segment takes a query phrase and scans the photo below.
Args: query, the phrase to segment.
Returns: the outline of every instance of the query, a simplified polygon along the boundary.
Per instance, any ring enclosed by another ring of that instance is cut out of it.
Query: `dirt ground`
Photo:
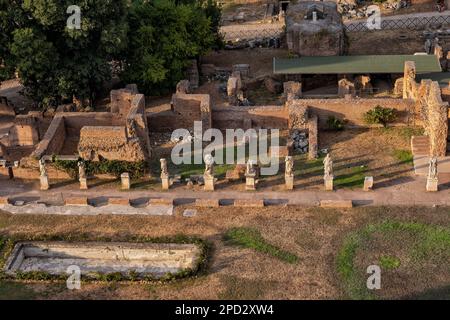
[[[32,235],[82,235],[86,238],[106,236],[123,241],[130,235],[158,237],[180,234],[200,236],[212,244],[208,272],[195,278],[176,281],[172,283],[83,283],[81,290],[67,291],[63,282],[35,282],[31,283],[0,281],[0,299],[14,298],[27,299],[339,299],[349,298],[338,270],[337,257],[347,236],[352,232],[360,230],[370,223],[379,223],[386,220],[414,222],[449,227],[450,217],[448,208],[363,207],[343,210],[293,207],[253,209],[240,209],[236,208],[202,209],[197,217],[185,218],[180,215],[186,207],[178,207],[176,217],[112,216],[85,216],[81,217],[59,216],[14,216],[0,212],[0,234],[5,235],[27,234]],[[417,268],[408,269],[409,260],[400,261],[404,267],[388,277],[392,282],[382,282],[382,289],[374,293],[379,297],[393,299],[412,296],[416,297],[429,296],[429,291],[440,289],[432,297],[449,298],[450,272],[446,261],[433,259],[431,264],[419,272]],[[259,230],[266,241],[296,255],[299,259],[296,263],[290,264],[263,253],[227,244],[223,239],[224,232],[233,227],[250,227]],[[364,276],[366,269],[360,263],[361,257],[381,256],[385,253],[383,246],[387,242],[380,242],[372,247],[359,249],[354,271]],[[397,256],[401,257],[405,246],[397,246]],[[427,282],[416,286],[418,279],[432,279]],[[401,234],[392,240],[400,243],[404,239]],[[438,270],[440,277],[430,276]],[[367,263],[376,262],[369,259]]]
[[[348,55],[371,55],[394,54],[413,54],[416,52],[424,52],[424,39],[422,39],[422,31],[415,31],[409,30],[406,32],[401,32],[398,30],[384,30],[380,31],[360,32],[353,32],[347,33],[349,46],[348,51]],[[407,37],[405,38],[400,38],[400,35]]]

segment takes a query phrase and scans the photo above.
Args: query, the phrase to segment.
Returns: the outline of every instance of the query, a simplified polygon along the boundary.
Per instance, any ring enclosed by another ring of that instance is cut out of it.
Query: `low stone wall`
[[[229,129],[247,128],[243,121],[251,121],[251,127],[286,129],[288,125],[288,114],[284,106],[256,106],[254,107],[235,106],[224,109],[213,109],[212,116],[213,127],[222,130]]]
[[[31,157],[35,159],[40,159],[42,156],[47,155],[58,154],[62,148],[64,144],[66,137],[66,130],[65,121],[63,116],[57,115],[53,120],[50,125],[44,137],[38,145],[35,150],[32,154]]]
[[[300,105],[306,105],[308,108],[310,113],[318,115],[319,121],[319,128],[327,128],[327,120],[331,115],[342,120],[347,120],[347,126],[353,127],[368,126],[364,121],[364,114],[378,105],[388,108],[395,108],[398,113],[397,122],[393,125],[405,125],[412,124],[414,112],[414,103],[412,100],[394,99],[390,98],[368,99],[355,98],[353,99],[301,99],[299,101]]]

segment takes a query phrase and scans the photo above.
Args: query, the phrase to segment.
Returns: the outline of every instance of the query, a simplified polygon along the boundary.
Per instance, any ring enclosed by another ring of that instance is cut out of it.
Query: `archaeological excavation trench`
[[[102,274],[120,273],[124,275],[132,273],[140,277],[151,276],[157,278],[161,277],[168,273],[174,274],[187,270],[195,270],[198,265],[202,251],[197,244],[148,243],[80,242],[76,243],[35,241],[37,242],[20,242],[15,245],[4,267],[4,271],[11,276],[15,276],[19,273],[36,272],[43,272],[55,276],[66,276],[69,266],[79,266],[82,276],[90,276]]]

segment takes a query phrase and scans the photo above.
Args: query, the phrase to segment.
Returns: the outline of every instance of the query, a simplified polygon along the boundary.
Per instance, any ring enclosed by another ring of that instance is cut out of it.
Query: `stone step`
[[[411,138],[411,149],[414,156],[420,156],[424,155],[428,156],[430,151],[430,144],[429,137],[427,136],[414,136],[412,137]]]

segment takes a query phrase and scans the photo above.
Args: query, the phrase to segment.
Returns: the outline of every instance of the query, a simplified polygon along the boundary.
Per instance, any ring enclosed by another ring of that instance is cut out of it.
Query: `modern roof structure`
[[[274,58],[273,67],[274,74],[377,74],[404,73],[404,61],[414,61],[416,66],[416,74],[442,72],[437,56],[433,55],[360,55],[358,56],[320,56],[282,59],[278,58]]]
[[[420,82],[420,81],[425,79],[429,79],[433,81],[437,81],[441,87],[448,87],[450,84],[450,72],[439,72],[437,73],[433,73],[421,74],[416,76],[416,80]]]

